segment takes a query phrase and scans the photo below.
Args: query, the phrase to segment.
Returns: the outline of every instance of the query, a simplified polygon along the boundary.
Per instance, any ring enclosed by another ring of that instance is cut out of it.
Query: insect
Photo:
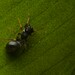
[[[21,22],[20,24],[20,19],[18,17],[18,21],[20,25],[20,28],[21,32],[17,34],[17,35],[16,39],[13,39],[7,43],[5,49],[6,47],[6,52],[10,54],[15,54],[23,50],[25,50],[25,48],[27,44],[26,44],[28,36],[31,35],[34,31],[32,27],[31,27],[29,22],[30,20],[30,18],[28,18],[27,22],[24,27],[24,30],[23,28]]]

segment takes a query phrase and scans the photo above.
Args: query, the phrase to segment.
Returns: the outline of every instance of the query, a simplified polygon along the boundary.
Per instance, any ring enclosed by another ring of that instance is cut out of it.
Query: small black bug
[[[30,26],[29,21],[29,17],[25,26],[24,25],[24,29],[23,31],[22,26],[19,19],[18,19],[20,26],[21,32],[19,33],[18,34],[15,40],[13,40],[9,41],[6,45],[6,49],[7,53],[14,54],[15,54],[21,50],[23,49],[24,51],[26,44],[26,43],[28,36],[32,34],[34,31],[32,27]]]

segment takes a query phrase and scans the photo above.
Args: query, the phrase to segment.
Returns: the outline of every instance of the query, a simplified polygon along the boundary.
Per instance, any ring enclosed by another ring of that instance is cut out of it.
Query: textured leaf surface
[[[75,75],[75,1],[73,0],[0,0],[0,75]],[[9,40],[4,40],[4,38],[7,39],[11,38],[15,38],[17,33],[19,32],[19,27],[17,19],[19,17],[23,25],[25,24],[28,16],[28,14],[30,14],[31,20],[31,24],[35,30],[35,32],[28,38],[28,42],[29,46],[28,45],[27,51],[26,51],[21,55],[16,58],[13,59],[7,56],[5,52],[5,46],[8,41]]]

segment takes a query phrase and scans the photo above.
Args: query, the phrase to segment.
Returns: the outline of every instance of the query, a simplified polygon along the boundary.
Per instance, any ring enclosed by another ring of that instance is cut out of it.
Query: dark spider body
[[[7,53],[13,54],[18,52],[24,50],[26,46],[26,41],[29,35],[31,35],[32,32],[33,34],[33,28],[30,26],[28,26],[28,27],[24,29],[21,33],[18,33],[16,40],[12,40],[7,43],[6,45],[6,49]]]

